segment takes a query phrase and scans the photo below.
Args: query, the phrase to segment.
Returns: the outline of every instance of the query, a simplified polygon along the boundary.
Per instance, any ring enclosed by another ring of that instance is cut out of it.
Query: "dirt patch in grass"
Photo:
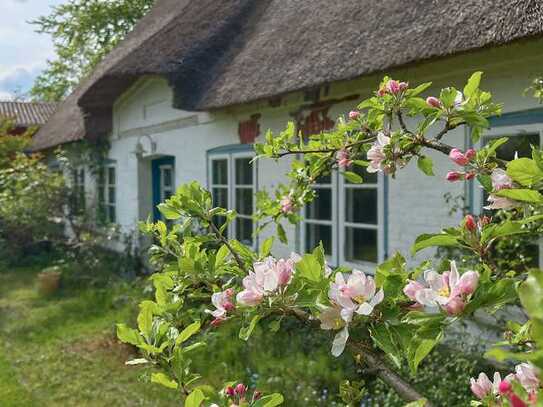
[[[99,353],[108,359],[117,361],[121,365],[125,365],[125,362],[138,356],[136,350],[133,346],[120,342],[113,334],[105,333],[92,338],[74,342],[63,347],[64,351],[71,353],[75,353],[83,357],[87,356],[92,357]]]

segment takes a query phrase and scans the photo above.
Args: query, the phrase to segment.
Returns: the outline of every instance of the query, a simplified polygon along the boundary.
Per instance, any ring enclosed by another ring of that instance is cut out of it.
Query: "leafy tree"
[[[48,101],[59,101],[69,94],[81,79],[88,75],[96,65],[134,26],[137,22],[151,7],[154,0],[69,0],[64,4],[53,7],[49,15],[40,17],[30,23],[37,26],[38,33],[51,34],[56,53],[56,58],[47,62],[47,69],[37,78],[30,95],[38,99]]]
[[[332,357],[348,357],[366,367],[411,407],[439,405],[437,392],[451,392],[447,385],[437,390],[417,387],[413,383],[423,361],[441,344],[448,328],[480,311],[494,312],[509,304],[521,305],[529,320],[524,323],[509,321],[501,326],[505,340],[495,344],[484,356],[505,363],[504,370],[515,374],[474,375],[470,388],[474,395],[473,406],[543,406],[543,271],[523,268],[507,269],[496,259],[495,243],[515,235],[532,234],[543,221],[543,151],[533,148],[532,158],[499,159],[495,152],[508,138],[498,139],[478,150],[470,149],[464,152],[444,141],[452,129],[469,125],[474,143],[489,126],[488,118],[501,113],[501,106],[493,102],[491,93],[479,89],[482,73],[475,72],[461,91],[451,87],[442,89],[438,96],[420,97],[432,85],[427,82],[416,87],[385,77],[379,89],[346,117],[339,118],[336,129],[303,139],[292,122],[278,135],[267,134],[265,144],[255,146],[258,159],[275,159],[295,154],[288,185],[280,185],[273,196],[259,193],[256,218],[262,227],[275,225],[278,239],[287,241],[282,222],[296,223],[301,219],[298,211],[315,198],[314,185],[318,178],[337,170],[349,182],[362,183],[366,171],[394,176],[413,159],[424,176],[434,176],[432,161],[426,153],[431,149],[447,155],[454,167],[441,182],[454,182],[476,178],[489,195],[489,210],[503,209],[516,216],[495,217],[467,215],[460,225],[417,237],[411,250],[414,254],[431,247],[450,247],[466,251],[477,260],[469,267],[460,267],[451,259],[442,259],[443,267],[434,268],[430,259],[417,266],[411,267],[399,252],[376,267],[372,276],[342,266],[332,269],[328,266],[322,243],[311,252],[281,260],[272,255],[275,237],[263,241],[258,252],[238,241],[225,238],[224,231],[238,217],[235,211],[213,206],[212,195],[195,182],[182,186],[159,209],[166,219],[179,222],[169,227],[162,221],[142,225],[142,230],[153,235],[157,244],[151,249],[152,260],[162,267],[152,277],[156,298],[141,303],[136,329],[118,324],[118,338],[139,348],[143,357],[127,363],[153,365],[161,370],[151,375],[151,380],[178,392],[186,407],[236,406],[273,407],[284,402],[280,393],[264,396],[236,381],[215,387],[217,379],[205,382],[194,367],[198,352],[212,353],[215,330],[237,326],[241,341],[249,341],[259,328],[270,336],[285,335],[298,325],[300,335],[307,335],[307,328],[329,333]],[[340,384],[339,393],[345,404],[357,407],[368,394],[363,380],[351,376]]]

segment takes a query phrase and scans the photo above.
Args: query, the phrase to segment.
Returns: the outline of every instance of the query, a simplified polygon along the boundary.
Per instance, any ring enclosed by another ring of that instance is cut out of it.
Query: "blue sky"
[[[48,35],[34,33],[35,27],[26,22],[40,16],[49,13],[51,6],[58,5],[67,0],[0,0],[0,99],[7,99],[13,96],[13,92],[20,91],[25,92],[29,90],[35,78],[45,66],[46,60],[54,57],[54,52],[51,41]]]

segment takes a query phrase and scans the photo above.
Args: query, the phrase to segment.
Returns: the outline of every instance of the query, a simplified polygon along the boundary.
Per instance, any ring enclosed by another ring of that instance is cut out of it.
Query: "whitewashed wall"
[[[293,111],[303,103],[303,96],[300,92],[283,98],[281,106],[273,108],[263,102],[210,114],[182,111],[171,108],[172,92],[163,79],[147,78],[137,84],[117,101],[114,110],[114,129],[111,139],[110,158],[117,162],[118,222],[127,230],[133,229],[138,220],[146,218],[151,209],[150,159],[162,155],[175,155],[175,180],[177,185],[195,180],[207,185],[206,151],[213,148],[238,143],[238,122],[247,119],[254,113],[261,113],[260,125],[262,135],[269,128],[277,132],[284,128]],[[396,70],[391,75],[415,85],[423,81],[434,81],[434,86],[426,93],[435,95],[441,87],[453,85],[461,89],[467,78],[474,70],[483,70],[485,74],[482,87],[491,91],[496,101],[504,103],[506,112],[538,107],[534,98],[525,97],[521,94],[534,76],[541,73],[543,52],[537,44],[528,43],[493,49]],[[465,183],[449,183],[444,180],[446,172],[455,167],[445,156],[431,152],[435,165],[435,177],[428,177],[421,174],[413,163],[399,173],[396,179],[390,179],[388,200],[389,210],[388,237],[389,241],[388,254],[398,250],[406,255],[416,236],[422,233],[435,232],[444,226],[457,224],[460,219],[450,217],[443,196],[448,192],[457,195],[465,193]],[[362,79],[332,84],[327,98],[336,99],[358,93],[361,99],[367,97],[378,86],[380,74]],[[289,162],[286,160],[278,164],[271,161],[260,161],[258,169],[259,188],[273,189],[276,184],[286,180],[282,176],[288,169]],[[158,145],[154,156],[138,160],[133,152],[139,139],[148,151],[148,139],[142,134],[149,134]],[[458,129],[445,138],[446,142],[464,147],[465,134],[463,129]],[[333,118],[352,109],[356,102],[343,102],[333,106],[329,116]],[[282,249],[280,255],[295,249],[296,228],[289,226],[287,230],[291,246]]]

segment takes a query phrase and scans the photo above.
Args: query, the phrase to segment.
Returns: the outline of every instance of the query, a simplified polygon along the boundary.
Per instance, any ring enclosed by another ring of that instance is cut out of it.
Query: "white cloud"
[[[49,36],[45,34],[39,34],[35,32],[36,27],[27,22],[50,12],[50,7],[66,2],[66,0],[0,0],[2,7],[0,15],[0,98],[7,92],[11,92],[15,90],[28,91],[35,77],[45,66],[46,60],[54,57],[54,50]]]

